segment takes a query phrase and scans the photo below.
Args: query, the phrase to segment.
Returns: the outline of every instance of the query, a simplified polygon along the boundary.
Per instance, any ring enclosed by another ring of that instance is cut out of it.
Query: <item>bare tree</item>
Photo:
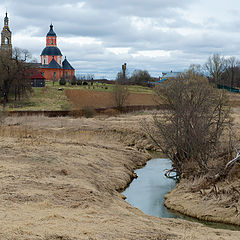
[[[125,85],[121,85],[120,83],[116,82],[114,87],[113,88],[112,97],[116,108],[121,111],[123,107],[127,102],[129,95],[129,91],[127,86]]]
[[[226,69],[227,65],[226,63],[226,59],[218,54],[213,54],[215,55],[210,56],[204,66],[204,67],[207,72],[207,73],[213,82],[217,84],[221,84],[222,75]]]
[[[196,171],[204,173],[208,172],[208,163],[216,154],[219,144],[220,138],[225,128],[229,123],[229,113],[230,109],[227,105],[227,98],[223,91],[213,88],[205,77],[191,70],[186,73],[179,75],[179,77],[170,80],[163,86],[157,86],[155,89],[156,94],[167,107],[169,109],[163,114],[154,114],[153,117],[152,125],[144,125],[146,132],[159,148],[173,161],[173,165],[179,176],[190,166]]]
[[[229,84],[232,89],[234,86],[234,81],[237,75],[237,67],[239,67],[240,62],[236,58],[232,56],[227,59],[226,60],[227,67],[226,68],[227,78],[228,76],[227,82],[231,83]]]
[[[15,96],[15,100],[20,97],[27,94],[27,92],[31,91],[31,85],[30,76],[33,69],[34,65],[28,62],[26,63],[28,54],[27,50],[23,50],[18,48],[14,48],[12,57],[8,54],[2,51],[0,54],[0,89],[1,95],[3,99],[4,105],[9,102],[9,94],[12,92]]]
[[[134,70],[134,71],[130,79],[131,84],[133,84],[145,86],[149,83],[150,80],[151,82],[151,77],[148,71],[144,70]]]

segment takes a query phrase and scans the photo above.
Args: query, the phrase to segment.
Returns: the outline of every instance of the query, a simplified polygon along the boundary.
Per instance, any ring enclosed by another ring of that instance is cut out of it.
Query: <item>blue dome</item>
[[[42,52],[41,55],[41,56],[45,55],[50,56],[62,56],[60,49],[57,47],[45,47]]]
[[[53,30],[53,26],[51,23],[50,28],[50,29],[48,33],[47,32],[47,36],[56,36],[56,34]]]

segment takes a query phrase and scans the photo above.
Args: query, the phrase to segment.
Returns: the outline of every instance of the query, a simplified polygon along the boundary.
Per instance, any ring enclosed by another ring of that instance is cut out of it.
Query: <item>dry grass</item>
[[[235,107],[240,107],[240,94],[238,93],[228,93],[229,98],[229,102],[231,106],[237,108]]]
[[[161,219],[145,215],[140,211],[126,203],[117,189],[122,189],[130,182],[133,175],[133,169],[145,163],[147,158],[145,154],[123,144],[133,143],[138,135],[139,121],[144,116],[127,114],[117,117],[92,118],[94,119],[49,118],[42,116],[11,118],[6,118],[3,126],[0,127],[0,177],[1,181],[0,196],[0,216],[1,222],[0,239],[16,239],[20,240],[33,239],[45,240],[56,239],[74,240],[79,239],[109,240],[138,239],[144,240],[155,239],[182,239],[193,238],[197,240],[206,239],[214,240],[219,239],[216,233],[220,231],[222,239],[238,240],[238,234],[228,231],[210,229],[201,225],[173,219]]]

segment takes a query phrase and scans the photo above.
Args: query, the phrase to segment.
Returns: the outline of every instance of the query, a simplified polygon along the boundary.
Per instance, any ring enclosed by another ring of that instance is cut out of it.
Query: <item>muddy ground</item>
[[[200,224],[174,219],[162,219],[146,215],[137,209],[125,202],[120,190],[125,188],[132,178],[134,169],[140,167],[148,160],[149,156],[142,148],[149,143],[144,139],[139,126],[139,121],[147,115],[126,115],[118,117],[99,117],[92,119],[78,118],[80,119],[62,118],[30,117],[7,118],[0,128],[0,224],[0,239],[8,240],[43,239],[58,239],[67,240],[84,239],[88,240],[119,239],[152,239],[156,240],[169,239],[227,239],[236,240],[240,238],[240,233],[227,230],[212,229]]]

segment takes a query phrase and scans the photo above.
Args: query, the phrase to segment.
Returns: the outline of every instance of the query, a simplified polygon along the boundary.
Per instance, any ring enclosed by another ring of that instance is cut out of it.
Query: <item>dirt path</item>
[[[36,117],[22,118],[10,118],[6,119],[5,125],[0,128],[0,178],[1,182],[0,193],[0,239],[14,239],[18,240],[29,239],[61,239],[65,240],[86,239],[98,240],[109,239],[147,239],[228,239],[239,239],[240,234],[236,232],[211,229],[199,224],[173,219],[162,219],[145,215],[139,210],[126,203],[123,199],[123,195],[116,190],[124,188],[132,179],[134,169],[144,164],[149,157],[146,153],[138,151],[134,148],[126,145],[138,144],[137,148],[141,150],[141,145],[145,144],[144,140],[136,142],[141,133],[138,124],[142,116],[135,116],[127,115],[116,118],[81,119]]]

